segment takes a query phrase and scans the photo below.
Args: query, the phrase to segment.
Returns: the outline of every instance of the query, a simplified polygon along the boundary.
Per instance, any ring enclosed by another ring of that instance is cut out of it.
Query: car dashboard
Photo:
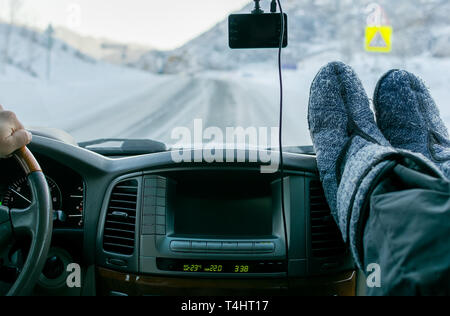
[[[245,160],[229,163],[174,163],[170,151],[152,154],[117,158],[107,157],[79,147],[45,137],[35,136],[29,147],[43,168],[51,190],[54,209],[54,235],[48,263],[35,290],[37,295],[285,295],[356,295],[356,272],[348,248],[344,243],[327,205],[319,179],[314,155],[285,153],[285,214],[281,206],[281,182],[279,174],[261,173],[261,163]],[[30,198],[25,176],[13,159],[7,159],[0,162],[3,176],[0,185],[1,204],[16,208],[25,208]],[[62,264],[78,263],[83,269],[83,286],[79,289],[67,289],[65,280],[68,272],[61,268]],[[241,156],[250,157],[251,151],[241,151]]]
[[[83,218],[84,202],[84,182],[82,178],[78,173],[54,160],[44,155],[36,154],[35,157],[39,162],[44,171],[51,194],[54,213],[54,229],[82,229],[84,224]],[[32,197],[25,173],[13,158],[1,162],[0,169],[2,176],[0,184],[0,198],[1,204],[10,208],[19,209],[24,209],[30,205]]]

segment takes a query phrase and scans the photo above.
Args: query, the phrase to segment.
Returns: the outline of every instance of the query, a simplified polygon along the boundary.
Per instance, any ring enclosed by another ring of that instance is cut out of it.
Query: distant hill
[[[136,63],[142,55],[152,49],[152,47],[144,46],[137,44],[125,44],[105,38],[99,38],[81,35],[66,28],[62,27],[57,27],[55,31],[55,37],[59,38],[82,52],[99,60],[102,60],[116,64],[121,64]]]
[[[357,55],[363,52],[364,34],[367,16],[366,8],[374,0],[285,0],[281,2],[289,16],[289,47],[284,50],[284,63],[289,64],[294,64],[328,51],[339,52],[344,61],[350,61]],[[427,54],[431,57],[443,58],[450,57],[450,28],[449,24],[450,8],[450,0],[379,0],[378,3],[383,6],[394,29],[395,40],[392,55],[399,57],[417,56]],[[160,51],[152,50],[142,56],[133,66],[142,69],[158,73],[192,72],[202,70],[230,70],[246,64],[264,62],[273,60],[274,51],[270,50],[231,51],[228,47],[228,28],[227,21],[222,21],[208,31],[179,48],[171,51]],[[249,13],[253,7],[253,0],[239,12]]]
[[[54,31],[51,50],[52,64],[56,70],[65,71],[57,66],[71,66],[65,69],[70,77],[71,70],[75,70],[79,74],[81,69],[102,62],[106,62],[122,66],[131,63],[136,63],[150,48],[132,44],[123,44],[106,39],[80,35],[65,28],[57,27]],[[12,25],[0,22],[0,77],[4,72],[7,67],[29,76],[37,78],[46,78],[49,39],[47,34],[43,31],[24,26]]]
[[[0,23],[0,76],[9,70],[31,77],[38,78],[46,78],[47,74],[47,67],[49,42],[49,38],[45,33],[26,27]],[[96,59],[89,56],[74,48],[63,41],[56,39],[52,39],[51,44],[51,68],[60,72],[66,72],[69,76],[72,69],[89,67],[97,63]]]

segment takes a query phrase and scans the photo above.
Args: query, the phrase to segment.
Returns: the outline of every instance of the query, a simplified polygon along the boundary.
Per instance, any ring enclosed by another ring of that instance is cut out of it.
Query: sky
[[[207,30],[226,17],[229,13],[241,8],[251,0],[0,0],[0,18],[4,20],[10,20],[10,1],[23,3],[18,10],[15,19],[19,23],[43,29],[50,23],[56,26],[63,26],[81,34],[106,38],[126,43],[134,43],[161,49],[172,49],[178,47]]]

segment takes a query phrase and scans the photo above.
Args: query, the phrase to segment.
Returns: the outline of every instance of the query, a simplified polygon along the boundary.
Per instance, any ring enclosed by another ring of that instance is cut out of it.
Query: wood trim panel
[[[97,268],[97,275],[98,295],[106,296],[113,292],[123,293],[131,296],[152,295],[185,296],[244,296],[267,295],[273,296],[282,295],[333,296],[355,296],[356,292],[356,271],[351,271],[325,277],[319,277],[304,279],[224,279],[189,278],[153,276],[141,276],[123,273],[103,268]]]

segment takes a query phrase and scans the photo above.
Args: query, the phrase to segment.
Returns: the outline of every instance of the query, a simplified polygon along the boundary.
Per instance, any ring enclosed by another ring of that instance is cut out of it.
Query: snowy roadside
[[[56,75],[49,81],[24,76],[14,68],[8,67],[6,76],[0,76],[0,104],[11,110],[15,111],[21,120],[28,126],[36,126],[53,127],[63,129],[87,117],[95,115],[102,111],[107,112],[114,104],[122,102],[134,95],[145,92],[152,86],[162,79],[150,74],[106,64],[98,64],[92,67],[84,67],[84,71],[80,71],[78,76],[69,70],[66,79],[61,75]]]
[[[7,70],[7,76],[0,76],[0,102],[9,109],[14,110],[27,126],[40,126],[60,128],[69,132],[79,141],[83,141],[106,137],[154,138],[170,144],[175,141],[170,138],[172,129],[181,126],[192,129],[194,119],[203,119],[205,127],[216,126],[222,129],[229,127],[278,127],[278,76],[276,65],[254,64],[236,71],[214,71],[190,75],[154,75],[131,69],[100,63],[93,64],[79,63],[74,65],[73,61],[57,65],[53,79],[49,82],[25,76],[11,68]],[[450,108],[447,103],[450,98],[450,60],[419,57],[405,60],[360,56],[351,63],[360,76],[370,97],[379,77],[391,68],[404,68],[422,77],[430,88],[446,122],[450,127]],[[311,144],[307,124],[307,109],[310,85],[320,67],[338,57],[330,54],[313,57],[298,65],[298,70],[284,70],[285,96],[285,120],[284,141],[286,146]]]

